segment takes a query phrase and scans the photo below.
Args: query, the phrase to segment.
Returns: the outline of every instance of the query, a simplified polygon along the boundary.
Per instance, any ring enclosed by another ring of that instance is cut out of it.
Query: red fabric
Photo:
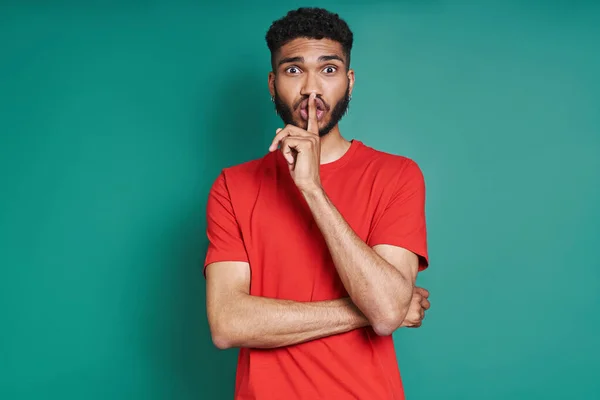
[[[223,170],[211,189],[207,205],[207,232],[209,243],[205,266],[217,261],[244,261],[249,263],[251,271],[250,295],[307,302],[334,299],[348,296],[339,278],[324,240],[305,201],[293,182],[281,153],[277,151],[256,160]],[[385,400],[404,399],[403,387],[394,348],[392,336],[380,337],[369,327],[296,345],[273,349],[240,349],[236,381],[235,398],[239,400],[351,399]],[[321,166],[321,181],[327,195],[358,236],[369,245],[388,244],[408,249],[420,256],[420,271],[428,266],[425,213],[425,187],[421,170],[415,162],[405,157],[383,153],[354,140],[349,150],[337,161]]]

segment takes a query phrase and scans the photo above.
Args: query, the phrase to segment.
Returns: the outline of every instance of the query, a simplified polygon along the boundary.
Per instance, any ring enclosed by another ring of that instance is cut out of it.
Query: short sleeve
[[[422,172],[417,163],[409,159],[406,166],[400,171],[392,194],[388,204],[382,214],[376,222],[369,236],[368,243],[371,247],[380,244],[388,244],[404,248],[416,254],[419,258],[419,271],[426,269],[429,264],[427,244],[427,235],[425,209],[425,184]]]
[[[209,193],[206,210],[207,226],[206,232],[208,240],[208,247],[204,265],[204,271],[210,263],[224,261],[239,261],[248,262],[248,258],[239,225],[236,219],[229,192],[227,185],[225,174],[222,172],[215,181],[212,186]]]

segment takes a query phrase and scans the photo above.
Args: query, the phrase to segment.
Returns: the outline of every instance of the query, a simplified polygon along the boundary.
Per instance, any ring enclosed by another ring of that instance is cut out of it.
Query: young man
[[[428,266],[425,214],[425,192],[423,175],[415,162],[407,158],[378,151],[356,140],[349,141],[342,137],[338,123],[347,110],[355,80],[354,71],[349,68],[353,36],[346,23],[336,15],[322,9],[301,8],[273,23],[265,38],[272,53],[269,89],[275,106],[285,125],[277,131],[267,154],[262,158],[223,170],[211,189],[207,205],[207,231],[209,246],[205,262],[207,285],[207,313],[213,340],[218,349],[240,347],[235,392],[235,399],[283,400],[352,399],[376,400],[405,399],[391,334],[399,327],[418,327],[429,304],[427,290],[415,287],[416,274]]]

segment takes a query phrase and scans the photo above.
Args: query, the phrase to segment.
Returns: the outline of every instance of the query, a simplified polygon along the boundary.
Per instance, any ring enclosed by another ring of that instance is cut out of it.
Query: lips
[[[306,109],[300,109],[300,114],[303,120],[308,120],[308,110]],[[317,109],[316,116],[317,114],[317,119],[319,122],[322,118],[325,112],[325,111]]]
[[[317,108],[316,116],[319,121],[322,119],[326,111],[326,107],[324,103],[321,99],[317,98],[315,100],[315,104]],[[300,114],[303,120],[308,120],[309,115],[308,114],[308,99],[305,99],[300,105]]]

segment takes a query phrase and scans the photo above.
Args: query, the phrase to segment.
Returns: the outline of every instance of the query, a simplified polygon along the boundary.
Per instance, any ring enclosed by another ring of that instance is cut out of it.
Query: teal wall
[[[280,123],[273,111],[266,85],[270,59],[263,36],[271,21],[302,4],[290,1],[256,3],[228,2],[208,7],[194,1],[136,1],[102,2],[1,2],[0,9],[0,399],[231,399],[237,351],[219,351],[212,347],[206,320],[201,266],[206,248],[204,211],[209,185],[223,167],[262,156]],[[600,399],[600,77],[600,4],[581,1],[491,1],[468,5],[444,1],[388,1],[320,2],[343,16],[356,33],[353,61],[357,80],[350,113],[340,126],[345,136],[417,160],[426,175],[431,267],[419,277],[419,284],[430,289],[432,306],[421,329],[396,332],[396,350],[409,399]]]

